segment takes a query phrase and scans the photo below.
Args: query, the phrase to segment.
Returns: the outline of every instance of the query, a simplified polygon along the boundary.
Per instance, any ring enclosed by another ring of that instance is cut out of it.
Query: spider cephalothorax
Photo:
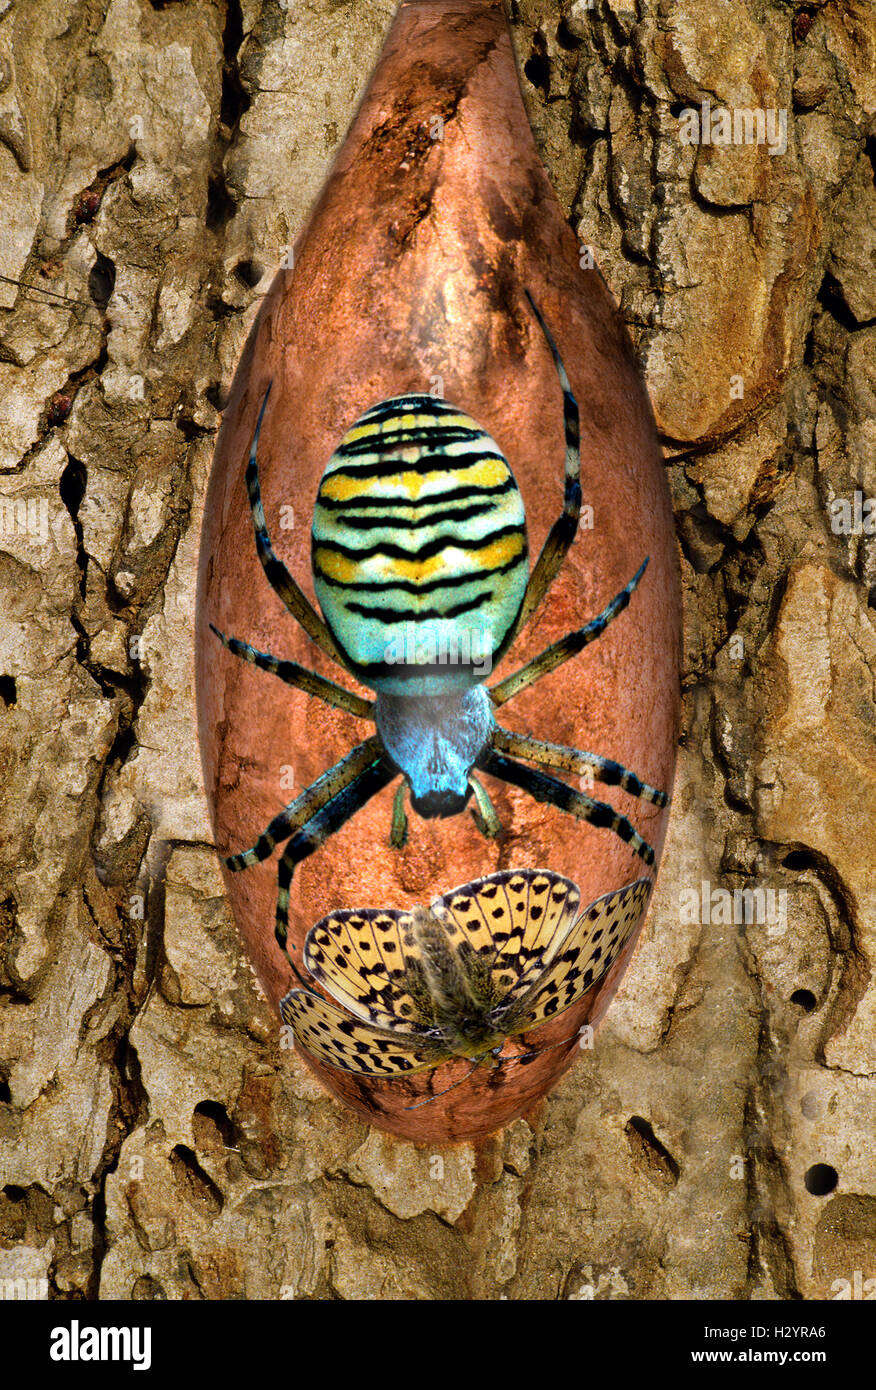
[[[506,781],[594,826],[610,829],[650,866],[655,854],[626,817],[542,769],[550,768],[620,786],[635,796],[663,807],[669,798],[612,760],[503,729],[495,720],[496,708],[582,650],[627,606],[648,559],[601,613],[489,688],[483,682],[546,596],[576,533],[581,502],[578,410],[557,346],[534,301],[528,297],[553,356],[563,393],[566,454],[563,507],[530,574],[523,502],[511,469],[498,446],[471,418],[443,400],[421,395],[400,396],[373,406],[349,429],[324,470],[314,509],[311,551],[319,614],[273,551],[261,502],[256,449],[271,387],[262,402],[246,474],[258,554],[270,584],[316,645],[331,659],[377,693],[373,702],[293,662],[279,660],[212,628],[230,652],[319,699],[374,724],[377,730],[291,802],[249,849],[224,859],[233,872],[263,860],[287,839],[278,874],[276,937],[286,953],[289,887],[295,867],[385,786],[400,776],[389,838],[399,848],[407,838],[406,793],[418,815],[428,818],[458,815],[472,798],[475,821],[487,837],[500,833],[498,817],[475,771]]]

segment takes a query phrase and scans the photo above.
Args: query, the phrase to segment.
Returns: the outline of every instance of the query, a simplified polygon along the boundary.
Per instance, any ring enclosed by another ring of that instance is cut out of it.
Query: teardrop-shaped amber
[[[628,606],[593,644],[501,708],[501,722],[510,729],[617,760],[654,787],[671,789],[678,717],[679,586],[672,516],[650,405],[618,310],[597,269],[582,268],[580,247],[552,192],[527,123],[503,7],[487,0],[420,0],[400,7],[369,88],[294,255],[294,269],[277,272],[238,367],[218,442],[205,512],[198,612],[198,699],[203,760],[218,849],[225,855],[250,847],[283,806],[375,730],[373,725],[245,664],[220,645],[210,626],[373,698],[311,641],[271,587],[257,555],[244,475],[260,405],[272,383],[257,448],[262,498],[274,549],[312,602],[311,522],[321,477],[339,442],[368,407],[400,395],[434,393],[477,421],[509,462],[523,501],[532,563],[564,506],[564,402],[554,361],[526,295],[528,290],[555,337],[579,405],[582,505],[578,534],[543,604],[489,679],[491,685],[600,612],[649,556],[649,565]],[[498,869],[545,868],[577,883],[583,903],[651,872],[618,836],[484,775],[503,829],[497,840],[484,839],[468,810],[437,820],[411,814],[407,844],[395,849],[389,842],[394,786],[382,790],[297,867],[289,892],[289,944],[299,963],[306,933],[325,913],[344,908],[407,909]],[[631,956],[631,945],[582,1000],[526,1039],[533,1058],[476,1070],[458,1086],[470,1064],[459,1060],[402,1080],[364,1077],[308,1059],[328,1088],[372,1122],[417,1141],[448,1142],[485,1134],[532,1107],[577,1054],[577,1029],[601,1017]],[[274,1005],[296,984],[273,935],[279,849],[266,861],[226,878],[235,915],[260,982]],[[590,794],[611,802],[660,853],[668,813],[616,787],[594,786]]]

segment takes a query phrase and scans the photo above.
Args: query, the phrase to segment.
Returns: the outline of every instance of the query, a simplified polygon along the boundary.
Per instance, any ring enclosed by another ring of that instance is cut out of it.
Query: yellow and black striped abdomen
[[[521,605],[528,577],[526,530],[522,499],[508,464],[495,442],[469,417],[442,400],[426,396],[403,396],[374,405],[348,431],[323,473],[314,511],[312,541],[314,584],[325,619],[360,678],[372,688],[392,694],[439,695],[484,680],[502,650]]]

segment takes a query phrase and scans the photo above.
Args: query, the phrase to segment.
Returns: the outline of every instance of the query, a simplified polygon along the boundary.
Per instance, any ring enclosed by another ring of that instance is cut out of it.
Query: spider
[[[489,688],[484,683],[488,670],[509,648],[546,597],[576,534],[581,503],[578,409],[559,350],[530,292],[525,293],[550,349],[564,397],[565,479],[563,506],[530,574],[523,503],[509,465],[496,444],[472,419],[442,399],[409,394],[378,403],[353,424],[326,467],[317,496],[312,529],[312,561],[318,613],[272,548],[261,499],[257,458],[258,440],[272,386],[264,393],[245,473],[257,551],[269,583],[319,650],[377,694],[373,702],[292,661],[279,659],[209,625],[229,652],[327,704],[375,725],[375,730],[285,807],[250,848],[223,858],[234,873],[267,859],[282,841],[289,841],[279,861],[275,933],[279,946],[300,979],[287,948],[289,888],[296,866],[315,851],[378,792],[398,777],[389,841],[398,849],[407,841],[406,795],[421,818],[451,817],[469,805],[480,832],[492,839],[501,832],[500,820],[476,771],[513,785],[596,827],[610,829],[650,866],[655,852],[626,817],[544,769],[585,775],[664,808],[669,798],[614,760],[507,730],[494,718],[497,709],[597,639],[628,604],[648,564],[648,558],[601,613]]]

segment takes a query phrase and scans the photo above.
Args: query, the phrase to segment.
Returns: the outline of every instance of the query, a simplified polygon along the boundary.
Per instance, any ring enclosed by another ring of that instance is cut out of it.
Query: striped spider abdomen
[[[315,591],[328,627],[358,678],[376,691],[397,696],[441,696],[484,680],[505,649],[521,606],[528,579],[528,552],[523,501],[509,465],[495,441],[468,416],[443,400],[424,395],[406,395],[378,403],[361,416],[347,432],[325,469],[316,499],[312,529],[312,562]]]

